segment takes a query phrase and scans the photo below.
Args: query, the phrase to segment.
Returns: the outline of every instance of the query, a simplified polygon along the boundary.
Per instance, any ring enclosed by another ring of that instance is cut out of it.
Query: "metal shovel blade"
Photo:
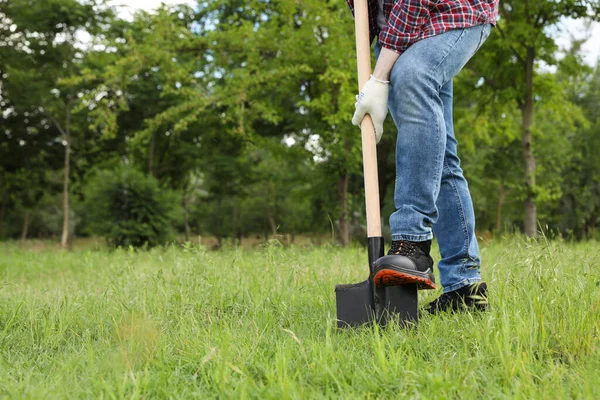
[[[383,256],[384,242],[382,237],[369,237],[368,242],[368,253],[370,273],[369,279],[356,284],[345,284],[337,285],[335,289],[336,294],[337,324],[339,328],[355,327],[376,321],[381,325],[385,325],[394,319],[403,325],[416,324],[418,320],[418,296],[416,284],[381,287],[376,287],[373,282],[373,263],[378,259]]]
[[[393,320],[403,326],[414,325],[418,322],[418,296],[416,284],[384,287],[375,287],[374,294],[370,281],[366,280],[357,284],[347,284],[337,285],[335,289],[336,295],[337,323],[338,328],[357,327],[377,320],[380,325],[385,326]]]
[[[375,287],[375,307],[377,311],[377,319],[380,325],[384,326],[394,320],[399,324],[405,326],[416,325],[418,321],[418,291],[416,283],[415,284],[404,285],[381,287]]]
[[[357,284],[345,284],[337,285],[335,289],[336,295],[337,323],[338,328],[356,327],[373,321],[375,317],[375,312],[373,303],[374,299],[370,281],[366,280]]]

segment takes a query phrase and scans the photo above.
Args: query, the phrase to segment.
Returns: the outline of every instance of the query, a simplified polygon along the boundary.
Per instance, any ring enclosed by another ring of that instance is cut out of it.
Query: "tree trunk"
[[[222,204],[223,198],[222,194],[219,194],[217,200],[217,211],[213,217],[213,232],[217,238],[218,244],[218,249],[222,249],[222,240],[223,236],[222,225],[223,218],[222,217]]]
[[[265,213],[267,220],[268,226],[270,229],[273,236],[277,236],[277,226],[276,221],[277,205],[274,187],[272,182],[269,182],[267,186],[266,193],[266,198],[272,200],[267,203],[267,207],[265,209]]]
[[[497,210],[496,217],[496,227],[495,229],[496,233],[500,233],[502,226],[502,211],[507,192],[505,187],[504,184],[501,184],[498,190]]]
[[[189,204],[189,200],[187,196],[186,190],[184,188],[182,203],[184,214],[184,223],[185,237],[185,241],[188,242],[190,241],[191,231],[189,221],[189,211],[188,206]]]
[[[275,236],[277,233],[277,227],[276,222],[274,216],[269,213],[268,217],[268,222],[271,229],[271,233]]]
[[[31,211],[27,210],[25,212],[22,231],[21,237],[21,241],[25,241],[27,237],[28,233],[29,222],[30,212]]]
[[[232,230],[231,235],[233,240],[233,244],[236,245],[236,242],[239,236],[238,233],[238,227],[239,211],[239,207],[235,203],[232,208]]]
[[[585,239],[589,239],[593,240],[596,239],[596,228],[598,220],[598,209],[594,207],[594,210],[589,217],[586,222],[584,228],[585,235]]]
[[[525,83],[526,89],[525,100],[523,108],[522,133],[522,149],[524,162],[525,186],[526,198],[524,204],[524,228],[525,234],[529,237],[535,237],[537,232],[537,228],[536,224],[537,218],[535,199],[536,171],[536,161],[532,147],[532,128],[534,108],[533,99],[533,77],[534,71],[535,49],[529,46],[527,49],[525,68]]]
[[[69,186],[71,139],[71,111],[73,100],[71,95],[68,102],[66,113],[65,130],[65,138],[66,144],[65,149],[63,187],[63,225],[61,243],[61,248],[66,250],[69,246],[69,209],[70,211],[69,202]]]
[[[349,226],[348,219],[347,194],[349,177],[347,170],[340,178],[338,187],[339,191],[339,204],[340,208],[339,229],[339,236],[341,245],[344,247],[348,246],[350,242]]]
[[[4,237],[4,223],[6,211],[6,205],[7,204],[3,203],[1,204],[0,205],[0,239],[3,239]]]
[[[152,176],[154,176],[154,166],[155,146],[155,140],[156,142],[155,136],[156,136],[155,132],[152,132],[149,151],[148,160],[148,173]]]

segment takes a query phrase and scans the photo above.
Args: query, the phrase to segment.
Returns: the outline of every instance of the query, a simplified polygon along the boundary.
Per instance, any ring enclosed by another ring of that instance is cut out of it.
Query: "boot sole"
[[[374,281],[375,285],[380,286],[393,286],[411,284],[417,284],[418,289],[429,290],[435,290],[437,287],[428,273],[423,274],[426,276],[420,276],[406,273],[389,269],[382,269],[375,274]]]

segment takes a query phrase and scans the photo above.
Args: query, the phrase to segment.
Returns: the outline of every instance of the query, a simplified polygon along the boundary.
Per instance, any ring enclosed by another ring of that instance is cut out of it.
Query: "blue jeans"
[[[453,92],[452,79],[464,66],[488,37],[491,28],[489,24],[463,29],[456,29],[415,43],[399,57],[392,70],[390,80],[389,109],[398,131],[396,147],[396,176],[394,198],[396,211],[390,216],[390,226],[393,240],[423,241],[432,239],[435,234],[441,253],[441,260],[438,265],[440,273],[440,281],[445,293],[481,281],[479,250],[475,233],[475,220],[471,196],[457,154],[457,141],[454,133],[452,113]],[[378,57],[381,46],[377,43],[374,49]]]

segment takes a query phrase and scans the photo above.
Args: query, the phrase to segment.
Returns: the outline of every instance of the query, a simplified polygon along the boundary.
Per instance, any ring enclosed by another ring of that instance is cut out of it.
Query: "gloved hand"
[[[389,81],[383,81],[375,79],[372,75],[370,79],[364,86],[359,94],[356,98],[357,101],[355,105],[356,110],[352,119],[352,124],[359,126],[366,113],[370,115],[375,129],[376,141],[378,144],[383,134],[383,123],[387,115],[388,109]]]

